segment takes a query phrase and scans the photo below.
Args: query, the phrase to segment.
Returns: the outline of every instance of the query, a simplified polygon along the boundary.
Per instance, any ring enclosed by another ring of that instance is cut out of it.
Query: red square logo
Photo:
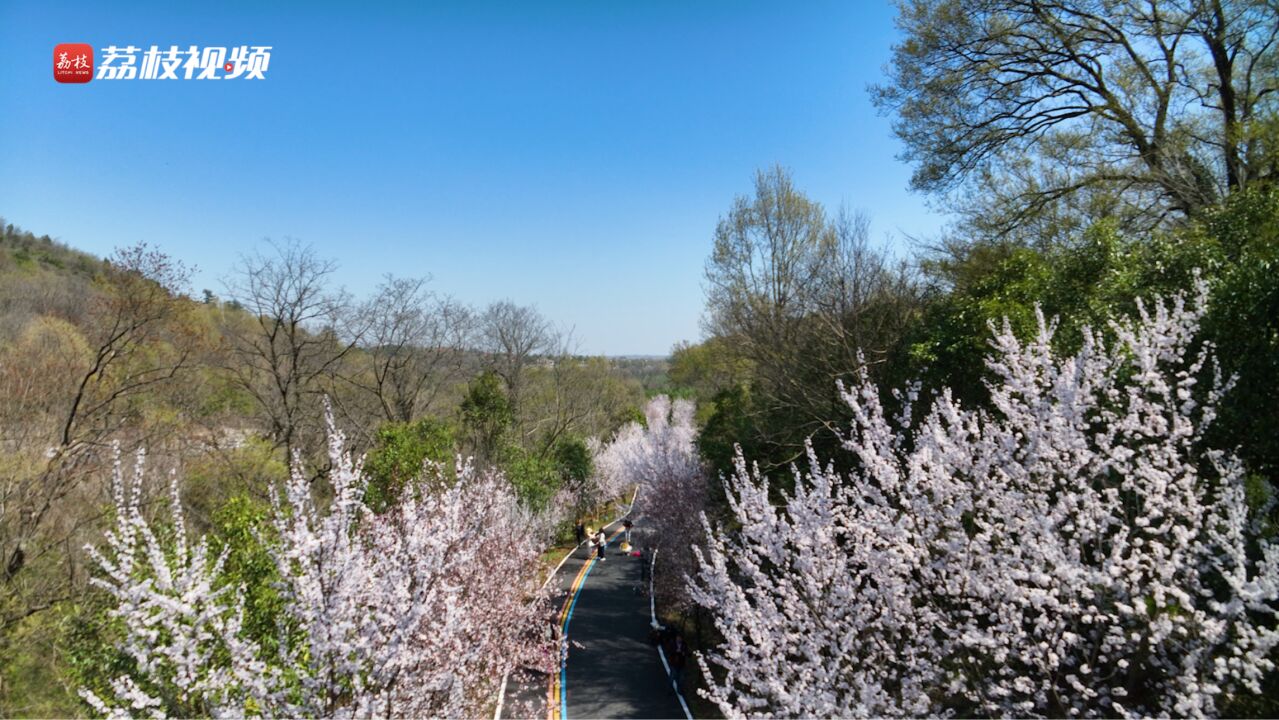
[[[92,46],[88,44],[69,43],[55,45],[53,56],[53,69],[55,81],[62,83],[87,83],[93,78],[94,54]]]

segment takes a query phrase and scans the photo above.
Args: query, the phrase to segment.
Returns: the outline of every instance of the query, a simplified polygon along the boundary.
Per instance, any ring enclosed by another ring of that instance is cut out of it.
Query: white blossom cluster
[[[1278,640],[1279,546],[1262,536],[1260,522],[1268,507],[1250,516],[1238,459],[1203,448],[1202,435],[1229,383],[1222,383],[1208,347],[1194,343],[1207,292],[1199,283],[1197,303],[1159,301],[1133,319],[1112,324],[1113,343],[1088,330],[1078,354],[1059,358],[1050,348],[1054,327],[1040,316],[1038,334],[1023,345],[1005,323],[995,331],[989,363],[993,413],[963,408],[943,391],[920,422],[910,420],[915,389],[900,397],[906,410],[889,420],[870,381],[843,395],[856,420],[845,442],[860,469],[845,477],[812,455],[781,508],[771,503],[768,482],[740,458],[727,492],[738,530],[727,536],[707,530],[709,547],[689,591],[715,615],[724,643],[698,661],[719,667],[707,695],[728,716],[887,716],[949,714],[1000,716],[1197,716],[1217,714],[1231,692],[1258,692]]]
[[[269,707],[281,676],[262,661],[259,645],[241,637],[242,598],[236,589],[218,581],[226,555],[212,558],[205,538],[192,548],[186,535],[176,475],[169,476],[174,540],[169,554],[139,512],[145,453],[137,454],[131,486],[126,488],[124,468],[117,448],[112,477],[113,498],[117,509],[116,526],[105,534],[109,551],[105,555],[92,546],[86,549],[106,576],[92,578],[89,582],[107,591],[117,603],[110,613],[122,622],[126,636],[121,649],[137,666],[137,676],[122,675],[110,681],[114,697],[104,699],[85,689],[79,694],[103,717],[126,718],[137,716],[165,717],[169,708],[196,708],[213,717],[243,716],[246,706]]]
[[[668,396],[660,395],[650,400],[645,407],[646,425],[631,422],[619,430],[611,442],[597,448],[594,459],[598,481],[606,494],[620,495],[628,488],[639,485],[640,529],[652,546],[661,549],[665,571],[658,580],[659,588],[669,602],[678,600],[684,576],[695,567],[690,547],[700,540],[699,512],[705,504],[706,480],[695,443],[697,432],[694,422],[695,404],[682,398],[673,402]]]
[[[241,632],[238,593],[221,578],[222,558],[210,559],[205,541],[188,550],[175,482],[172,496],[177,548],[167,554],[138,510],[141,462],[128,499],[118,464],[115,475],[118,526],[107,536],[109,554],[91,550],[107,577],[94,580],[118,601],[112,612],[127,630],[123,650],[136,661],[136,672],[113,680],[111,698],[81,693],[103,715],[313,716],[452,717],[481,715],[505,672],[551,662],[552,651],[543,632],[545,601],[533,575],[544,523],[525,514],[502,475],[459,462],[454,485],[435,494],[408,497],[381,515],[375,515],[361,502],[365,483],[359,460],[350,455],[329,416],[329,449],[334,497],[326,513],[317,507],[301,463],[296,461],[283,498],[275,501],[274,522],[278,537],[268,546],[280,573],[284,605],[279,653],[269,657]]]
[[[701,472],[695,445],[697,431],[693,421],[696,405],[686,400],[672,401],[667,395],[660,395],[649,400],[645,407],[646,425],[631,421],[619,429],[612,440],[605,444],[592,443],[597,481],[606,497],[621,497],[637,484],[650,484],[669,476],[688,477]]]

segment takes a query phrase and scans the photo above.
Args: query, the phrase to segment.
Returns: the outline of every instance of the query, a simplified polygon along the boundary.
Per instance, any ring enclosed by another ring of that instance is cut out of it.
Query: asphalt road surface
[[[610,539],[604,561],[589,560],[587,546],[579,547],[560,569],[550,585],[557,609],[567,608],[568,658],[557,693],[551,679],[544,676],[508,687],[509,702],[503,711],[503,718],[528,714],[530,707],[541,708],[542,717],[552,717],[546,706],[553,702],[560,710],[552,716],[561,720],[587,718],[686,718],[654,647],[648,643],[651,617],[646,581],[642,580],[642,564],[648,560],[625,555],[618,547],[622,540],[620,523],[607,527]]]

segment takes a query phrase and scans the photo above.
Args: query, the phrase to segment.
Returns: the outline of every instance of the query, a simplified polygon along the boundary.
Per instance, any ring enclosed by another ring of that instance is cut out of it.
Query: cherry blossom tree
[[[176,475],[169,479],[174,536],[171,549],[166,549],[142,516],[140,506],[145,454],[138,452],[131,484],[127,482],[117,445],[111,485],[117,512],[115,526],[106,533],[108,553],[87,548],[105,576],[92,578],[90,583],[105,590],[117,602],[111,614],[122,622],[124,636],[119,650],[135,664],[138,672],[110,679],[112,696],[104,699],[86,688],[79,694],[102,716],[125,718],[136,716],[238,716],[252,703],[260,707],[274,707],[280,675],[261,660],[261,649],[241,633],[242,600],[235,588],[218,582],[225,555],[213,558],[204,539],[192,547],[186,535]]]
[[[706,481],[695,443],[697,432],[693,419],[696,406],[688,400],[671,400],[668,396],[660,395],[650,400],[645,408],[646,424],[630,423],[620,429],[612,441],[596,448],[595,463],[599,483],[605,495],[620,496],[628,488],[639,485],[637,527],[645,531],[646,542],[661,550],[663,573],[658,579],[658,590],[667,602],[677,602],[683,597],[684,576],[696,568],[690,547],[701,539],[697,513],[705,506]]]
[[[108,537],[109,554],[94,554],[108,578],[94,580],[116,598],[115,614],[127,629],[123,650],[136,661],[136,671],[112,681],[113,697],[102,698],[86,690],[84,698],[102,714],[347,716],[450,717],[481,715],[504,674],[538,663],[549,665],[552,653],[542,632],[546,600],[533,574],[547,524],[523,510],[502,475],[459,461],[455,483],[438,493],[411,493],[385,513],[375,515],[361,502],[365,483],[360,461],[349,454],[330,414],[328,448],[334,497],[326,513],[315,503],[306,473],[297,460],[282,498],[275,499],[275,537],[269,547],[278,569],[284,601],[279,653],[268,656],[240,631],[237,592],[219,577],[223,558],[210,559],[205,542],[188,551],[175,483],[173,509],[177,538],[175,551],[163,548],[138,510],[139,466],[132,494],[126,500],[118,466],[116,476],[117,527]]]
[[[591,500],[611,501],[624,497],[626,493],[634,484],[627,484],[631,479],[630,473],[626,473],[622,451],[613,449],[614,442],[605,442],[596,437],[586,439],[587,449],[591,453],[594,472],[586,495]],[[617,438],[634,423],[629,423],[617,432]]]
[[[992,323],[991,412],[962,407],[943,391],[920,421],[910,420],[917,387],[899,397],[906,410],[891,420],[868,379],[843,394],[855,417],[844,443],[859,469],[844,477],[812,454],[780,508],[772,503],[767,480],[741,458],[727,486],[732,515],[741,528],[728,535],[706,528],[708,546],[689,592],[714,615],[724,643],[698,659],[711,683],[705,694],[728,716],[888,716],[941,714],[1086,716],[1213,715],[1233,693],[1258,693],[1278,640],[1279,546],[1259,532],[1267,507],[1249,514],[1243,468],[1233,455],[1204,448],[1202,438],[1230,384],[1216,370],[1211,347],[1194,341],[1207,293],[1200,283],[1196,303],[1181,296],[1140,307],[1137,318],[1112,322],[1109,338],[1088,330],[1078,353],[1064,358],[1052,352],[1053,325],[1040,317],[1038,333],[1026,343]]]

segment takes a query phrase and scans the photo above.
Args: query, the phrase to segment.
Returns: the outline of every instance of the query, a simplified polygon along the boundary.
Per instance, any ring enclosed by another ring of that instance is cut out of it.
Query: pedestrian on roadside
[[[625,529],[625,541],[628,546],[631,541],[631,533],[633,526],[632,522],[629,518],[624,521],[623,525]]]
[[[671,668],[670,679],[678,691],[682,683],[683,670],[686,663],[688,651],[687,647],[681,634],[675,633],[670,648],[668,655],[668,662]]]
[[[578,545],[581,545],[585,539],[586,531],[584,523],[580,518],[576,522],[574,529],[576,541]]]

